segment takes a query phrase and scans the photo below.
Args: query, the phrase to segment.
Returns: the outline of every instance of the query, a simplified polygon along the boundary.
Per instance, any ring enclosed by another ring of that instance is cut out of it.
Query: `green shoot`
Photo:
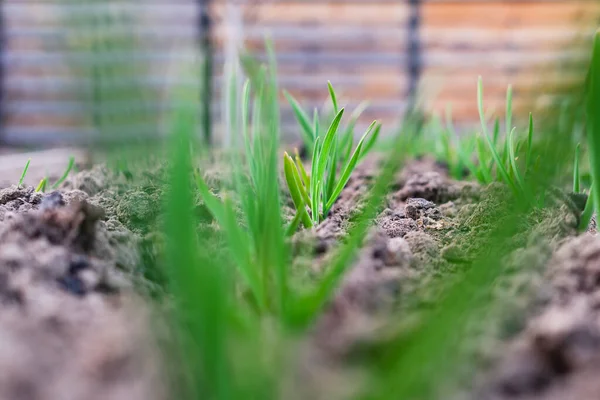
[[[335,112],[337,114],[339,111],[338,104],[335,92],[332,85],[330,81],[328,81],[328,88],[329,92],[332,102],[334,110],[334,114]]]
[[[301,132],[303,136],[303,139],[308,148],[311,148],[313,143],[317,136],[316,131],[316,126],[313,131],[308,115],[304,111],[296,99],[288,92],[284,90],[284,94],[291,106],[295,116],[301,128]]]
[[[528,135],[528,139],[527,144],[528,142],[526,157],[526,163],[525,172],[526,176],[530,171],[530,169],[532,158],[532,143],[534,127],[533,117],[531,111],[529,114]]]
[[[22,186],[26,175],[31,161],[31,159],[28,159],[22,172],[21,176],[19,180],[18,186]]]
[[[478,108],[482,130],[482,135],[487,144],[493,159],[495,163],[496,169],[502,179],[511,189],[515,195],[519,194],[519,188],[514,180],[510,176],[501,158],[488,133],[485,119],[483,103],[483,81],[480,75],[478,82],[478,94],[477,98],[478,102]],[[508,96],[510,100],[510,89]]]
[[[66,180],[74,165],[75,160],[73,156],[71,156],[68,163],[67,167],[62,176],[52,185],[52,189],[56,189]]]
[[[587,134],[590,169],[593,184],[590,193],[596,213],[598,213],[598,207],[600,207],[600,177],[600,115],[598,111],[600,108],[600,31],[596,31],[594,39],[592,56],[588,78],[586,109],[586,116]]]
[[[578,143],[576,147],[573,174],[573,193],[577,194],[580,193],[580,170],[579,166],[580,154],[580,143]]]
[[[356,108],[351,115],[347,126],[341,137],[340,144],[341,152],[339,153],[341,160],[346,160],[350,157],[353,145],[354,137],[354,130],[359,117],[369,105],[369,101],[362,101]],[[372,136],[376,136],[375,134]],[[367,154],[366,152],[363,154]]]
[[[167,193],[165,230],[166,244],[166,257],[171,268],[167,268],[170,288],[177,302],[176,321],[182,346],[181,354],[176,356],[178,364],[187,369],[192,378],[183,382],[190,393],[184,398],[198,398],[192,394],[199,391],[211,399],[225,399],[231,396],[231,384],[227,378],[226,334],[229,308],[227,307],[229,298],[227,292],[229,274],[221,261],[202,251],[197,239],[206,240],[203,236],[195,234],[196,225],[192,211],[194,203],[189,177],[192,166],[190,147],[192,139],[191,135],[196,125],[195,113],[185,106],[185,99],[182,98],[172,117],[170,186]],[[184,92],[180,96],[195,95]]]
[[[300,219],[306,228],[312,227],[312,222],[306,211],[306,206],[311,207],[311,202],[305,188],[305,184],[301,179],[296,165],[290,156],[286,152],[284,155],[284,171],[287,184],[293,201]]]
[[[344,109],[340,109],[330,126],[321,146],[320,138],[315,142],[310,176],[303,177],[306,172],[298,157],[295,162],[286,152],[284,156],[284,166],[287,185],[297,211],[301,214],[300,218],[306,228],[316,225],[326,217],[344,188],[361,158],[372,148],[379,132],[381,125],[374,121],[363,135],[354,151],[343,168],[338,180],[334,179],[336,175],[330,169],[336,165],[337,159],[335,149],[336,135]],[[311,221],[307,221],[305,215],[307,205],[310,209]],[[370,140],[365,142],[367,138],[373,131]],[[326,175],[328,165],[330,175]]]
[[[507,139],[510,165],[512,170],[512,176],[515,180],[521,190],[525,189],[524,188],[523,180],[521,174],[517,165],[517,161],[514,143],[514,140],[513,140],[516,129],[517,128],[513,128],[509,134]]]
[[[45,191],[47,184],[47,178],[43,178],[39,183],[37,187],[36,188],[36,192],[45,192]]]

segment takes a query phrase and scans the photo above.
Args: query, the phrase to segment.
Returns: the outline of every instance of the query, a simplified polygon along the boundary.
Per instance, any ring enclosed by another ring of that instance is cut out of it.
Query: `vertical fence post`
[[[407,108],[408,112],[412,112],[416,105],[416,100],[418,85],[422,70],[420,31],[421,19],[421,0],[408,0],[409,8],[409,15],[407,23],[407,66],[408,81],[407,102]]]
[[[198,4],[198,43],[200,51],[203,57],[203,66],[200,99],[200,105],[202,109],[201,115],[202,133],[205,144],[211,145],[212,121],[212,100],[213,50],[211,32],[210,5],[211,0],[197,0]]]
[[[6,24],[5,17],[4,0],[0,0],[0,143],[6,140],[5,127],[5,102],[6,98],[5,93],[5,76],[6,48],[7,41],[6,34]]]

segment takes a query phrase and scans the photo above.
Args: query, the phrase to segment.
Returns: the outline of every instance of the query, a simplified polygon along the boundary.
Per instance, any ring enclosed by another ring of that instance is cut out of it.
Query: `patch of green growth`
[[[580,185],[581,181],[580,176],[580,167],[579,163],[580,157],[580,143],[578,143],[576,147],[575,154],[573,173],[573,193],[578,194],[580,193]]]
[[[484,113],[483,96],[483,79],[479,77],[478,82],[477,101],[483,139],[478,142],[478,151],[480,176],[484,177],[484,183],[489,183],[492,179],[492,171],[496,173],[497,179],[506,184],[517,199],[521,202],[536,202],[541,205],[529,189],[525,182],[526,177],[531,168],[532,156],[532,141],[534,130],[533,116],[530,112],[528,123],[526,158],[523,166],[518,165],[518,153],[523,148],[525,140],[516,141],[516,127],[512,127],[512,87],[508,87],[506,101],[506,135],[503,148],[500,152],[497,148],[497,142],[499,127],[497,119],[495,125],[493,139],[488,132]],[[486,147],[484,148],[483,141]]]
[[[43,177],[36,188],[36,192],[39,192],[44,193],[46,189],[47,183],[47,178]]]
[[[68,163],[67,167],[59,179],[52,185],[52,189],[58,189],[62,183],[66,180],[74,165],[75,159],[73,156],[71,156]]]
[[[22,186],[26,175],[30,165],[31,159],[28,159],[23,170],[20,178],[18,184],[18,186]]]
[[[284,90],[284,94],[291,106],[295,117],[301,129],[300,130],[305,147],[308,153],[315,148],[315,143],[319,135],[320,112],[316,109],[314,111],[312,121],[308,114],[294,97],[288,92]],[[348,160],[351,154],[354,141],[354,131],[358,120],[361,115],[368,106],[368,102],[365,101],[360,103],[352,113],[347,124],[340,128],[341,133],[336,136],[336,151],[335,156],[343,162]],[[326,120],[335,120],[340,111],[336,93],[331,82],[328,82],[328,92],[331,99],[333,114],[325,112],[325,116]],[[376,135],[374,135],[373,144],[375,143]]]
[[[166,231],[169,287],[177,303],[176,314],[180,348],[174,357],[182,357],[179,389],[183,392],[178,398],[201,398],[220,399],[242,398],[279,399],[285,368],[282,356],[295,352],[294,348],[285,349],[279,346],[307,332],[328,303],[350,265],[377,213],[403,158],[399,150],[405,145],[398,139],[390,150],[380,174],[375,180],[345,242],[336,249],[322,279],[300,290],[293,282],[291,244],[286,238],[279,181],[279,110],[273,53],[269,45],[269,65],[255,68],[247,59],[246,70],[249,78],[240,92],[234,87],[235,77],[226,77],[236,102],[231,103],[227,113],[232,126],[237,126],[242,137],[235,136],[227,160],[232,165],[231,192],[222,191],[217,195],[204,179],[201,171],[195,174],[196,188],[220,229],[197,232],[193,208],[194,193],[190,181],[197,149],[193,140],[196,111],[185,106],[196,93],[186,88],[177,93],[172,121],[170,164],[171,174],[166,203]],[[315,202],[326,208],[332,204],[332,196],[340,191],[360,157],[370,145],[363,139],[352,153],[338,180],[334,169],[341,161],[333,155],[342,111],[338,109],[338,114],[324,138],[316,136],[312,178],[320,176],[322,183],[314,186],[321,191]],[[310,187],[310,176],[292,161],[297,178]],[[224,247],[215,250],[210,244],[215,237],[223,238]],[[377,129],[374,123],[369,131]]]
[[[324,136],[320,136],[319,130],[316,124],[313,131],[315,135],[312,152],[310,174],[307,173],[299,157],[294,159],[285,152],[283,160],[284,170],[287,185],[297,211],[295,221],[301,221],[306,228],[310,228],[325,219],[361,159],[372,149],[381,129],[381,125],[374,121],[363,135],[351,155],[347,149],[343,150],[344,142],[338,138],[338,130],[344,112],[343,108],[338,110],[337,100],[333,87],[329,84],[329,90],[334,109],[337,113]],[[347,152],[349,156],[344,157],[345,161],[343,165],[338,155],[340,150]],[[289,232],[293,232],[296,228],[293,223]],[[337,178],[338,170],[342,172]]]
[[[598,214],[600,203],[600,170],[600,115],[597,110],[600,110],[600,31],[597,31],[594,37],[592,56],[587,81],[587,93],[585,108],[586,129],[590,169],[592,181],[588,198],[580,223],[580,231],[585,231],[589,224],[594,213]]]

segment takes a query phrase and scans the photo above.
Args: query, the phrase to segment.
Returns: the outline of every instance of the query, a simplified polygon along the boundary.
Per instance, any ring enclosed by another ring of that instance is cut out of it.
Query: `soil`
[[[129,172],[115,174],[102,165],[72,176],[59,191],[46,194],[35,193],[32,187],[10,187],[0,190],[0,371],[0,399],[168,399],[161,359],[151,333],[152,301],[165,302],[158,255],[162,240],[158,232],[164,170],[158,167],[133,178]],[[399,173],[362,249],[306,344],[298,376],[300,382],[294,398],[346,398],[360,388],[361,371],[353,361],[366,349],[383,341],[391,315],[409,322],[415,313],[431,304],[457,273],[467,267],[490,236],[482,234],[502,216],[493,212],[503,200],[501,185],[483,188],[471,182],[460,182],[450,179],[444,166],[425,158],[411,162]],[[557,200],[555,205],[525,219],[523,234],[514,238],[514,251],[506,255],[509,273],[494,286],[499,308],[486,311],[485,324],[477,324],[466,349],[473,361],[468,380],[457,387],[457,398],[498,400],[519,399],[598,399],[600,386],[594,375],[600,373],[600,244],[594,232],[576,236],[577,216],[571,205]],[[356,171],[326,220],[313,230],[298,232],[293,238],[295,253],[293,272],[307,281],[320,278],[334,249],[345,237],[361,207],[361,200],[378,170],[378,159],[367,159]],[[196,210],[202,229],[212,229],[215,223],[199,199]],[[207,176],[209,184],[221,181],[219,167]]]
[[[13,186],[0,191],[0,371],[0,399],[165,399],[165,388],[161,386],[159,363],[148,332],[150,310],[136,292],[123,269],[123,262],[118,245],[122,241],[118,236],[118,229],[110,229],[103,209],[87,201],[85,193],[77,191],[55,192],[44,195],[34,192],[33,187],[19,188]]]

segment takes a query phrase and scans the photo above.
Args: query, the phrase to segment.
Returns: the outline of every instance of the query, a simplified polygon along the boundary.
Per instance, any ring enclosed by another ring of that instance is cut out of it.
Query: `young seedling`
[[[298,157],[295,162],[288,154],[284,153],[284,165],[286,182],[298,214],[304,226],[309,228],[317,224],[325,218],[342,191],[361,158],[372,148],[374,141],[380,130],[380,125],[375,121],[370,125],[342,170],[340,177],[336,180],[335,169],[337,162],[335,151],[336,133],[344,111],[342,108],[332,122],[321,144],[320,137],[316,140],[313,150],[313,154],[310,177],[306,172]],[[372,139],[365,143],[366,138],[373,132]],[[310,213],[306,212],[308,207]]]
[[[71,156],[68,163],[67,167],[62,176],[52,185],[52,189],[57,189],[67,178],[69,174],[73,168],[75,160],[73,156]]]
[[[598,112],[600,105],[600,31],[596,31],[594,38],[591,63],[587,79],[586,118],[586,122],[588,146],[590,169],[592,179],[592,183],[586,206],[581,220],[580,231],[585,231],[587,228],[594,212],[598,215],[598,210],[600,206],[600,172],[600,115]]]
[[[318,129],[320,116],[318,109],[314,109],[313,120],[312,124],[308,115],[303,109],[297,100],[288,92],[284,90],[284,94],[291,106],[295,117],[301,129],[302,138],[306,149],[313,149],[316,140],[319,135]],[[354,130],[357,122],[360,116],[369,105],[368,101],[363,101],[353,111],[345,128],[341,129],[342,133],[337,135],[335,146],[336,162],[340,161],[345,162],[351,157],[354,140]],[[336,93],[330,81],[328,81],[328,91],[333,107],[333,117],[339,113],[340,109]],[[372,147],[377,138],[378,131],[372,135],[372,144],[370,140],[365,146],[365,149]],[[365,150],[363,157],[368,153]]]
[[[36,190],[36,192],[39,192],[44,193],[47,185],[47,178],[44,177],[40,182],[37,187]]]
[[[26,175],[31,161],[31,159],[28,159],[23,170],[20,178],[18,184],[18,186],[22,186]]]
[[[499,154],[494,143],[490,138],[487,132],[487,125],[484,118],[483,95],[483,83],[481,75],[478,80],[478,108],[482,130],[482,135],[484,139],[495,166],[496,172],[501,181],[508,185],[515,196],[522,201],[531,201],[531,197],[525,186],[523,176],[517,164],[517,146],[514,139],[516,129],[509,125],[507,128],[507,136],[505,140],[504,151],[502,155]],[[506,111],[507,115],[506,120],[506,124],[512,124],[512,90],[510,86],[507,92]],[[526,165],[529,165],[531,156],[531,143],[533,132],[533,122],[530,114],[528,145]],[[481,151],[480,154],[480,164],[486,164],[481,159]],[[497,123],[495,130],[499,129]]]
[[[579,167],[580,151],[580,143],[578,143],[576,147],[573,174],[573,193],[578,194],[580,193],[580,171]]]

